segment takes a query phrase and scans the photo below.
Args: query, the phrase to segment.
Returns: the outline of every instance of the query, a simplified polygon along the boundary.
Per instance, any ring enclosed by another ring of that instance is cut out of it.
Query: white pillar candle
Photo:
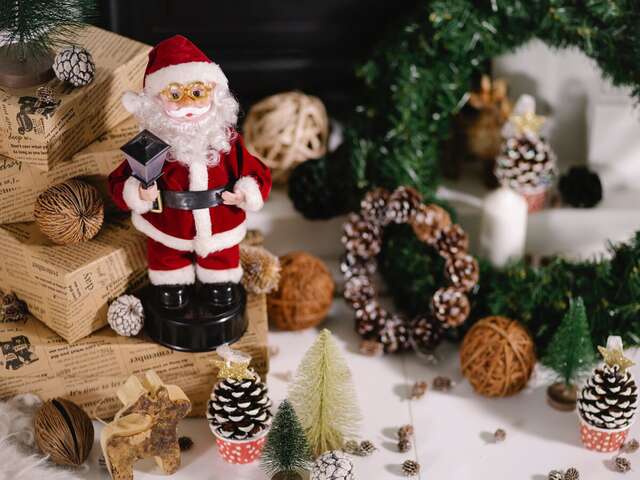
[[[483,204],[483,209],[480,240],[481,253],[496,267],[502,267],[510,261],[520,259],[524,254],[525,249],[528,207],[524,198],[512,190],[504,187],[492,192],[485,197]]]

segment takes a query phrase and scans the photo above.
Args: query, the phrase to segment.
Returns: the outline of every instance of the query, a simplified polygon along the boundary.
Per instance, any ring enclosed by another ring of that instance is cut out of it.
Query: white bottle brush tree
[[[352,375],[330,331],[325,329],[320,334],[315,342],[305,355],[299,367],[290,391],[289,399],[294,407],[307,437],[312,452],[316,457],[325,452],[342,448],[346,439],[357,435],[359,425],[362,417],[358,405]]]

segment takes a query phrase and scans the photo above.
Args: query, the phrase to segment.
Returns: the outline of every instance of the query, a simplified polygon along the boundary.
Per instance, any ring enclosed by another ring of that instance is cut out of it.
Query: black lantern
[[[153,185],[162,174],[162,170],[169,150],[172,147],[147,130],[143,130],[130,141],[121,147],[121,148],[132,171],[132,176],[139,180],[143,187],[147,189]]]

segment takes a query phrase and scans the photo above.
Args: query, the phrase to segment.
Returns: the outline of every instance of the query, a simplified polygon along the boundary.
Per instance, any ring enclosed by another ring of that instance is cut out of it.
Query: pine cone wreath
[[[342,452],[337,450],[328,452],[320,456],[315,462],[312,468],[311,475],[311,480],[355,480],[353,469],[353,465],[350,459]]]
[[[112,302],[107,311],[107,320],[110,326],[118,335],[125,336],[135,336],[142,330],[144,323],[144,311],[141,301],[133,295],[122,295]]]
[[[208,404],[207,417],[212,428],[216,430],[222,437],[233,440],[244,440],[254,438],[268,428],[271,422],[272,415],[270,411],[271,402],[268,396],[268,390],[258,375],[254,374],[253,378],[239,380],[232,378],[221,379],[214,388]]]
[[[418,462],[411,460],[406,460],[402,465],[402,471],[405,476],[416,476],[419,474],[420,470],[420,465]]]
[[[410,328],[411,342],[413,349],[422,353],[432,353],[441,342],[443,334],[442,324],[430,315],[421,315],[415,318]]]
[[[462,253],[447,258],[445,266],[445,271],[446,277],[453,287],[467,292],[474,288],[477,284],[479,279],[479,267],[478,263],[474,257],[466,253]]]
[[[28,313],[28,308],[25,302],[19,299],[14,293],[4,294],[0,293],[1,300],[0,303],[0,322],[18,322],[24,320]]]
[[[433,204],[426,205],[421,203],[416,208],[410,221],[416,237],[421,241],[431,245],[436,243],[439,237],[440,231],[451,226],[451,219],[449,214],[442,208]]]
[[[468,236],[461,226],[453,223],[451,226],[443,228],[439,233],[439,236],[436,242],[436,248],[441,255],[446,258],[456,256],[467,252],[469,245],[469,241]]]
[[[390,196],[387,203],[386,216],[386,222],[401,224],[408,223],[413,216],[417,207],[422,203],[422,197],[414,188],[402,186],[396,189]]]
[[[579,394],[577,404],[579,413],[586,422],[596,427],[606,429],[617,429],[626,427],[630,425],[636,410],[638,401],[638,389],[630,371],[624,370],[617,364],[611,365],[605,364],[601,367],[596,369]]]
[[[465,293],[452,287],[438,289],[433,296],[431,306],[433,313],[438,320],[440,320],[445,328],[460,326],[467,318],[470,312],[470,303]]]
[[[56,76],[59,80],[68,82],[77,87],[83,86],[87,85],[93,81],[95,74],[95,64],[89,51],[83,48],[76,46],[72,46],[62,50],[56,55],[53,65],[53,69]]]
[[[628,458],[623,457],[620,456],[616,457],[614,462],[616,471],[620,472],[621,473],[626,473],[630,471],[631,469],[631,463]]]
[[[379,227],[371,222],[366,220],[357,214],[351,213],[348,217],[343,227],[343,234],[341,240],[347,252],[364,259],[374,257],[380,252],[381,244],[381,233]]]
[[[576,468],[571,468],[567,469],[564,475],[564,480],[579,480],[580,477],[579,472]]]
[[[388,221],[387,216],[387,207],[390,194],[386,189],[380,188],[375,188],[365,194],[360,204],[362,217],[367,221],[382,227],[386,225]]]

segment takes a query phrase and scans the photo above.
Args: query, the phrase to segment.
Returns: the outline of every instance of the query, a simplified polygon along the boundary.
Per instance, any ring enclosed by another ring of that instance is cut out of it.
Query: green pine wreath
[[[349,178],[348,186],[354,199],[373,187],[380,186],[391,190],[401,185],[411,186],[430,198],[440,180],[439,159],[443,146],[450,136],[452,118],[465,104],[474,79],[486,71],[492,58],[513,50],[536,36],[551,47],[579,49],[595,61],[612,84],[631,86],[634,98],[640,94],[640,1],[630,0],[423,0],[411,15],[399,22],[376,47],[368,61],[356,70],[361,83],[360,96],[346,127],[345,139],[349,160],[343,164],[343,175],[324,180],[315,170],[328,171],[320,162],[305,168],[309,181],[305,182],[306,189],[291,192],[296,205],[314,205],[300,196],[311,199],[320,192],[332,191],[344,197],[345,178]],[[334,212],[324,211],[324,216],[337,215],[353,205],[344,206],[336,203]],[[314,212],[307,212],[303,208],[302,213],[314,218]],[[331,162],[331,156],[322,161]]]

